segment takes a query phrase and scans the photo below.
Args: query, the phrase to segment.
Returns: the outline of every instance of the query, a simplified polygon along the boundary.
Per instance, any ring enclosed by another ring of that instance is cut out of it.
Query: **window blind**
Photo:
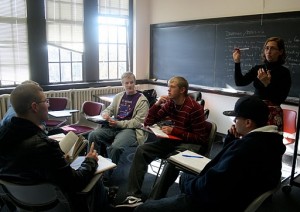
[[[99,11],[100,15],[110,15],[125,16],[129,16],[129,1],[127,0],[99,0]]]
[[[46,6],[46,13],[47,35],[47,39],[48,43],[65,48],[76,51],[83,52],[83,0],[45,0]]]
[[[1,0],[0,15],[0,86],[6,86],[19,84],[23,81],[29,79],[29,70],[28,47],[27,30],[26,19],[27,21],[26,6],[26,0]]]

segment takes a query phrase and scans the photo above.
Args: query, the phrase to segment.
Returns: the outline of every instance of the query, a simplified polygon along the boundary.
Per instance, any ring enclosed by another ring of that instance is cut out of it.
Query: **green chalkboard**
[[[175,75],[180,75],[186,77],[191,84],[220,88],[226,88],[231,87],[240,90],[249,91],[253,91],[252,85],[244,87],[236,87],[233,79],[234,65],[232,58],[232,52],[235,47],[246,47],[250,50],[243,51],[241,63],[243,72],[248,70],[253,66],[261,63],[261,52],[264,42],[268,37],[277,36],[282,37],[285,41],[288,58],[285,66],[289,68],[292,76],[292,86],[289,97],[299,97],[300,91],[300,12],[291,12],[289,13],[282,13],[259,15],[224,18],[178,22],[157,24],[151,25],[151,29],[150,72],[150,77],[159,79],[166,80]]]

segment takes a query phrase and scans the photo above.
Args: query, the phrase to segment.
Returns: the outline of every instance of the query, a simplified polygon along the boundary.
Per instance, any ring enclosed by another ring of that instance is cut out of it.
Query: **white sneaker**
[[[143,204],[142,200],[143,199],[132,196],[128,196],[123,202],[118,205],[114,206],[117,207],[136,207],[142,204]]]

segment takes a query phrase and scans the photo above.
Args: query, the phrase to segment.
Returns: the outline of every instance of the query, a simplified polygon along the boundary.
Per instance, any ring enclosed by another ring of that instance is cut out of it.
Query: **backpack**
[[[147,99],[149,103],[150,107],[157,101],[157,94],[155,89],[148,89],[150,90],[137,91],[143,94]]]

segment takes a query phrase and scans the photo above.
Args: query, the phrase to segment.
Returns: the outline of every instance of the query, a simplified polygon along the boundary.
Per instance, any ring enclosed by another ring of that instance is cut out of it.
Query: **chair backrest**
[[[65,110],[67,106],[68,100],[68,98],[64,97],[51,97],[47,98],[49,99],[49,106],[48,110],[54,111]]]
[[[197,92],[188,93],[188,96],[192,97],[195,100],[201,105],[204,107],[205,107],[205,101],[206,100],[202,99],[202,95],[201,91],[195,91]],[[205,109],[204,112],[206,119],[208,118],[209,114],[209,109]]]
[[[284,143],[287,144],[294,143],[295,139],[295,137],[297,129],[296,125],[297,113],[296,111],[288,109],[283,109],[283,131]]]
[[[91,101],[85,101],[82,106],[82,111],[85,115],[89,116],[93,116],[100,115],[101,112],[103,107],[104,107],[104,104],[102,103]]]
[[[199,102],[200,101],[202,100],[202,95],[201,91],[195,91],[197,92],[188,93],[188,95],[194,99],[194,100]]]
[[[50,210],[61,212],[67,211],[71,211],[70,206],[66,198],[58,187],[54,185],[49,183],[45,183],[32,185],[26,185],[16,184],[8,181],[0,180],[0,201],[11,211],[46,211]]]
[[[184,143],[178,146],[176,149],[179,151],[189,150],[205,156],[208,157],[210,156],[210,152],[212,147],[213,142],[214,142],[217,130],[217,126],[214,122],[206,121],[205,122],[205,130],[208,137],[208,141],[207,145],[194,144],[190,143]]]
[[[209,133],[208,140],[207,150],[206,151],[205,156],[208,157],[210,156],[210,154],[212,147],[213,143],[215,140],[216,135],[217,131],[217,125],[213,122],[206,121],[207,123],[207,125],[208,129],[207,129]],[[208,126],[211,125],[210,127]]]
[[[281,183],[279,182],[277,186],[276,187],[276,188],[270,190],[265,192],[253,200],[244,211],[245,212],[253,212],[257,211],[257,210],[263,203],[267,198],[272,197],[273,194],[279,189],[280,189]]]

